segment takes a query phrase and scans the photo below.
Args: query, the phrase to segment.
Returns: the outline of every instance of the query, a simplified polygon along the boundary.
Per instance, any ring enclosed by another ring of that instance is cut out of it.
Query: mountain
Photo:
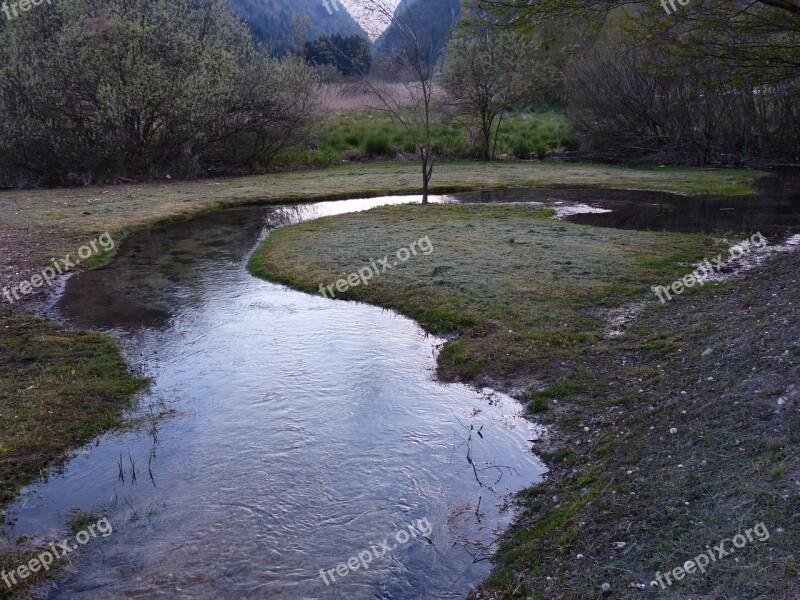
[[[264,0],[230,0],[232,7],[249,25],[256,38],[271,48],[276,53],[281,53],[296,44],[293,26],[293,15],[308,17],[308,28],[307,39],[314,40],[323,35],[332,35],[338,33],[345,37],[355,34],[366,38],[367,35],[339,0]]]
[[[395,20],[410,23],[426,52],[431,50],[434,57],[438,56],[446,46],[451,28],[456,24],[460,10],[461,0],[402,0],[395,11]],[[393,23],[377,40],[376,45],[379,53],[391,52],[399,42],[399,34]]]

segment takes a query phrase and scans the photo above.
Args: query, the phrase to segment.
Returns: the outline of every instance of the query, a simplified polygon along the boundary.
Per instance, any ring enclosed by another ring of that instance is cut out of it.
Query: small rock
[[[711,354],[712,353],[712,349],[710,347],[708,348],[702,352],[701,356],[704,357],[705,357]]]
[[[674,427],[670,429],[670,434],[677,434],[678,431],[676,427],[675,429]]]
[[[780,399],[779,397],[777,401],[778,405],[784,405],[786,401],[785,402],[785,398],[781,397]]]
[[[603,583],[601,586],[601,592],[604,594],[610,594],[612,589],[610,584],[608,583]]]

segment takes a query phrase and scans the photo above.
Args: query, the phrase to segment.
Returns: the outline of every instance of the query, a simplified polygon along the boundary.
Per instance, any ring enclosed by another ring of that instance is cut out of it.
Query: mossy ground
[[[544,482],[520,495],[521,518],[502,540],[492,574],[475,598],[598,598],[603,583],[610,583],[613,597],[732,598],[799,598],[800,504],[800,372],[800,255],[785,255],[730,283],[695,288],[662,307],[648,288],[690,271],[684,261],[716,253],[711,240],[702,236],[616,231],[549,221],[541,211],[509,206],[404,206],[329,218],[284,228],[271,235],[250,261],[252,272],[311,292],[427,235],[434,249],[336,297],[362,300],[398,310],[418,320],[427,330],[457,334],[440,355],[440,371],[445,377],[498,385],[518,393],[538,418],[552,425],[551,436],[536,449],[552,469]],[[761,522],[772,533],[768,543],[754,542],[709,568],[705,575],[689,576],[665,590],[650,585],[656,576]],[[643,313],[617,338],[602,335],[610,310],[635,301],[647,303]]]
[[[611,583],[614,597],[793,599],[800,597],[800,460],[800,254],[779,256],[761,268],[724,285],[707,287],[666,305],[651,305],[622,337],[599,341],[579,360],[565,367],[562,380],[569,381],[573,389],[551,406],[547,419],[556,425],[557,438],[539,452],[553,469],[546,482],[522,495],[523,516],[501,545],[494,572],[477,598],[598,598],[602,583]],[[770,534],[769,541],[750,543],[707,568],[705,575],[694,573],[664,589],[650,585],[658,573],[668,572],[705,551],[763,521]]]

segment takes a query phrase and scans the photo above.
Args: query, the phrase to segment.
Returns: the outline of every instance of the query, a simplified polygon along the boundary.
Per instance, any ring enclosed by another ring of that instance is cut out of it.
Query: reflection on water
[[[244,259],[268,226],[388,203],[386,199],[287,207],[234,209],[171,226],[137,233],[124,243],[112,265],[72,278],[57,309],[71,323],[116,331],[130,361],[154,379],[153,389],[142,398],[142,426],[127,433],[110,435],[80,452],[63,474],[31,489],[11,510],[18,520],[10,535],[61,535],[66,509],[103,507],[108,510],[116,533],[80,556],[77,571],[49,594],[55,598],[175,597],[180,598],[460,598],[488,573],[487,550],[512,516],[503,506],[511,492],[536,481],[545,469],[530,451],[531,425],[519,415],[521,406],[508,397],[435,381],[435,351],[442,341],[425,335],[415,323],[375,307],[305,295],[249,276]],[[432,531],[328,586],[319,575],[420,518],[429,520]]]
[[[647,192],[623,190],[565,189],[517,189],[459,194],[455,197],[462,202],[476,203],[495,202],[539,202],[553,206],[565,213],[574,212],[571,207],[582,204],[597,209],[592,211],[580,210],[565,219],[570,222],[623,229],[687,232],[724,233],[761,233],[774,239],[784,238],[791,232],[800,232],[800,169],[786,169],[759,180],[759,194],[747,196],[725,197],[689,197],[660,192]]]

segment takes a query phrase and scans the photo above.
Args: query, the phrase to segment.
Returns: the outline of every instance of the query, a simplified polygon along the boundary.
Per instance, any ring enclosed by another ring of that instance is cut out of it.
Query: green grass
[[[0,315],[0,429],[3,433],[0,443],[0,507],[12,500],[20,486],[29,483],[47,471],[48,467],[62,457],[65,449],[79,446],[101,433],[120,424],[123,410],[132,393],[144,383],[130,373],[120,355],[116,344],[107,336],[73,329],[31,317]]]
[[[129,404],[132,394],[146,383],[128,370],[113,339],[101,334],[81,331],[29,316],[0,314],[0,466],[0,509],[12,501],[22,486],[30,484],[67,458],[68,451],[123,423],[123,411]],[[23,544],[0,551],[0,570],[11,570],[35,557],[39,550]],[[46,576],[43,571],[11,590],[0,583],[0,598],[26,597],[31,587]],[[68,515],[68,525],[73,529],[87,520],[81,512]]]
[[[413,139],[404,126],[392,120],[391,116],[378,112],[342,112],[329,115],[319,128],[323,131],[316,146],[304,151],[291,150],[285,153],[276,160],[283,163],[306,160],[319,163],[320,157],[338,157],[338,162],[346,157],[352,159],[394,155],[401,152],[409,154],[414,152]],[[512,113],[504,117],[497,140],[496,158],[502,160],[543,158],[557,147],[562,146],[570,150],[579,150],[579,144],[570,132],[565,115],[557,111]],[[431,127],[432,145],[439,159],[479,158],[479,140],[470,140],[468,129],[462,122],[442,123],[436,122]]]
[[[76,248],[98,234],[109,231],[117,244],[133,229],[185,218],[224,207],[253,203],[275,204],[280,203],[420,193],[421,177],[418,161],[389,163],[353,164],[317,170],[181,183],[129,185],[0,192],[0,224],[9,235],[10,248],[0,247],[6,256],[13,257],[23,245],[31,250],[24,254],[32,269],[47,265],[50,257],[74,253]],[[431,187],[433,193],[516,187],[584,187],[666,191],[689,195],[701,194],[738,195],[753,193],[755,183],[762,173],[745,169],[667,168],[586,164],[454,161],[436,164]],[[91,259],[93,266],[110,257],[105,254]],[[25,244],[27,237],[37,242]]]
[[[395,309],[419,321],[428,331],[461,336],[444,347],[440,362],[440,375],[449,380],[477,381],[481,378],[507,380],[540,377],[554,365],[578,355],[603,332],[604,316],[597,308],[611,308],[650,294],[649,286],[661,281],[671,281],[687,269],[677,265],[711,254],[716,245],[706,236],[632,232],[575,225],[548,219],[553,211],[522,206],[406,206],[377,209],[367,213],[327,218],[280,229],[269,236],[249,264],[255,274],[318,294],[319,283],[328,284],[368,263],[371,257],[386,255],[427,235],[436,250],[428,256],[420,255],[375,279],[369,286],[354,287],[340,297],[367,301]],[[533,408],[544,409],[541,401]]]
[[[370,156],[383,155],[389,155],[393,153],[393,149],[392,142],[387,134],[383,132],[375,132],[369,134],[366,139],[364,145],[364,150],[365,154]]]

